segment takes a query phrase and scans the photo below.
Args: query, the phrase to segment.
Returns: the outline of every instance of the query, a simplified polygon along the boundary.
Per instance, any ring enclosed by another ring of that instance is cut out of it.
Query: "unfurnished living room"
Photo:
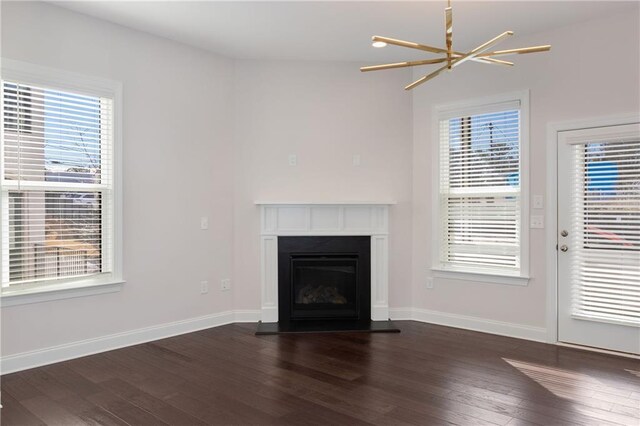
[[[2,425],[542,425],[640,425],[640,2],[636,1],[48,1],[0,1],[1,134],[0,143],[0,421]]]

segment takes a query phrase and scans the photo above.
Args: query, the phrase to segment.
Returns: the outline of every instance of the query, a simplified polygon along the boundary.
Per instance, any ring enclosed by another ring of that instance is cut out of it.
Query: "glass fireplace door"
[[[357,318],[358,314],[358,287],[357,271],[358,261],[357,256],[302,255],[291,259],[291,319],[350,318]]]

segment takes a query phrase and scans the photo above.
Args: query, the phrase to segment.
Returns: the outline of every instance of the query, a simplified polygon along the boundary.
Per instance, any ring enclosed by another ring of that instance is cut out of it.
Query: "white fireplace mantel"
[[[329,203],[307,202],[255,202],[260,206],[261,228],[261,299],[262,322],[278,322],[278,236],[371,236],[371,320],[389,320],[388,293],[388,227],[389,206],[395,202],[339,202]]]

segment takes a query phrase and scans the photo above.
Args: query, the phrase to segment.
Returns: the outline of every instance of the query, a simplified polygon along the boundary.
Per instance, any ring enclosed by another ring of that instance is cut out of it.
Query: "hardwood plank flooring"
[[[2,376],[1,383],[3,408],[0,413],[3,425],[254,425],[503,425],[640,425],[640,364],[637,360],[410,321],[397,321],[401,334],[303,334],[254,336],[255,324],[232,324]]]

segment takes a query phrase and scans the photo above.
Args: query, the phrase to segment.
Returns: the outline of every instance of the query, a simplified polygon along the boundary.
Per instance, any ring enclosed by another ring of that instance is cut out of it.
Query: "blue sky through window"
[[[470,180],[469,186],[519,186],[519,180],[518,164],[519,158],[519,110],[514,110],[455,118],[449,120],[449,153],[451,161],[458,164],[453,171],[462,172],[461,161],[467,161],[471,171],[482,171],[491,175],[484,184],[479,177]],[[502,175],[500,179],[495,174]]]
[[[45,166],[48,171],[57,172],[64,172],[70,169],[84,169],[93,172],[100,167],[100,100],[96,97],[86,97],[62,92],[45,90],[44,99],[44,126],[45,148]]]

